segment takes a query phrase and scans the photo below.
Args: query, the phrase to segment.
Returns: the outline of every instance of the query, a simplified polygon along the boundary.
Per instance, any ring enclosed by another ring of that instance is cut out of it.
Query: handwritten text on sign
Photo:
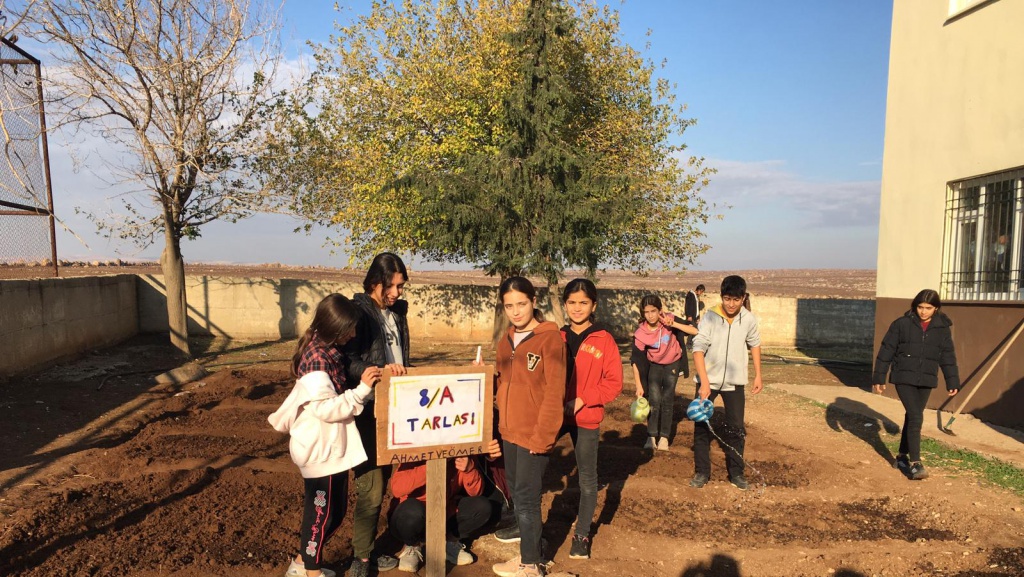
[[[483,441],[483,413],[485,406],[485,373],[469,374],[395,376],[390,379],[388,406],[388,449],[398,449],[479,442]]]

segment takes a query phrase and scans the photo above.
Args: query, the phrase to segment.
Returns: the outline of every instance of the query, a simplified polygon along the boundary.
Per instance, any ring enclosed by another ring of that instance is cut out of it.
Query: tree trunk
[[[566,317],[563,304],[561,298],[561,289],[559,281],[555,281],[548,284],[548,297],[551,304],[552,312],[554,316],[554,322],[560,326],[564,325],[566,321]]]
[[[186,357],[191,358],[191,354],[188,340],[187,317],[187,307],[184,266],[180,248],[180,239],[176,238],[171,230],[165,230],[165,246],[161,256],[161,267],[164,278],[170,341],[172,345],[183,353]]]

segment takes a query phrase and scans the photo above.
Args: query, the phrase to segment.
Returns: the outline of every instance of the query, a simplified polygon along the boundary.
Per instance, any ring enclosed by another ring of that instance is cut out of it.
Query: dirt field
[[[691,289],[700,283],[706,284],[709,293],[717,292],[721,279],[728,274],[740,274],[744,276],[754,300],[759,296],[875,298],[875,270],[845,269],[782,269],[784,270],[716,271],[685,271],[681,273],[653,273],[645,278],[621,271],[606,271],[598,275],[600,288],[647,288],[653,290],[676,290]],[[277,264],[255,265],[226,265],[198,263],[186,265],[187,274],[200,275],[279,278],[295,278],[360,282],[365,271],[322,267],[294,267]],[[63,276],[84,276],[100,274],[160,274],[159,266],[154,263],[76,263],[61,266],[59,274]],[[413,285],[441,283],[454,284],[497,285],[497,280],[478,271],[427,271],[411,270],[409,279]],[[0,263],[0,279],[51,277],[53,273],[51,268]]]
[[[196,347],[214,375],[179,387],[151,385],[147,377],[173,365],[165,348],[141,338],[31,377],[0,384],[0,575],[42,576],[280,576],[297,545],[301,481],[287,454],[287,440],[270,428],[265,419],[286,396],[292,383],[280,358],[290,355],[291,342],[221,351],[210,341]],[[767,365],[765,392],[748,400],[748,478],[758,486],[744,494],[725,481],[722,452],[715,449],[713,481],[701,491],[686,486],[692,472],[692,422],[681,420],[693,383],[680,380],[676,434],[671,450],[650,455],[640,449],[646,431],[628,419],[628,394],[611,404],[602,433],[599,498],[593,560],[568,560],[569,538],[577,500],[574,460],[565,438],[556,450],[545,479],[545,532],[557,570],[585,576],[757,577],[838,576],[1024,576],[1024,505],[1020,496],[935,467],[929,480],[911,483],[890,467],[891,455],[881,441],[894,438],[874,421],[771,389],[771,383],[866,385],[867,372],[856,368],[833,372],[816,365]],[[476,564],[452,569],[450,576],[491,576],[490,565],[514,555],[516,548],[484,535],[470,547],[480,558]],[[471,346],[414,351],[420,364],[463,364],[473,355]],[[346,568],[350,527],[348,519],[327,549],[330,568]],[[392,552],[399,547],[385,536],[379,547]]]

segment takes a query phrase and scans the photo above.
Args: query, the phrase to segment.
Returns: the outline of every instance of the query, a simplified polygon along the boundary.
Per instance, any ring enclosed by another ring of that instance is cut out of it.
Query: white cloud
[[[706,164],[718,170],[703,195],[712,202],[731,205],[734,211],[751,204],[789,213],[795,218],[787,224],[813,228],[827,227],[877,226],[879,214],[880,181],[814,181],[786,170],[784,161],[774,160],[751,162],[711,159]],[[724,217],[729,218],[729,210]]]

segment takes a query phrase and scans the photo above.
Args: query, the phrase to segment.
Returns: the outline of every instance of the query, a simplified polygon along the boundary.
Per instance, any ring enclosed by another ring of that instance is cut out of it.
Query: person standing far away
[[[911,480],[927,479],[928,474],[920,460],[920,437],[924,410],[932,390],[937,387],[937,372],[941,368],[949,398],[960,391],[960,381],[951,330],[952,321],[940,311],[942,304],[937,292],[926,288],[915,296],[908,311],[904,315],[892,322],[880,345],[872,377],[873,389],[878,394],[884,393],[886,378],[893,384],[906,412],[898,452],[893,465]]]
[[[694,290],[686,293],[684,304],[684,317],[687,322],[694,326],[698,326],[701,310],[702,312],[701,301],[705,292],[705,284],[698,284]],[[689,335],[686,337],[687,349],[692,349],[694,335]]]
[[[746,490],[749,486],[745,478],[743,456],[745,440],[745,391],[748,380],[748,348],[753,361],[754,377],[750,392],[757,395],[762,389],[760,338],[757,318],[742,305],[748,293],[745,280],[736,274],[724,278],[721,285],[721,304],[713,307],[705,313],[694,341],[693,358],[699,381],[698,394],[700,398],[713,400],[720,395],[723,399],[725,410],[725,425],[719,432],[725,446],[727,466],[730,482],[739,489]],[[700,489],[709,481],[711,472],[710,452],[711,430],[708,422],[695,423],[694,436],[695,474],[689,485]]]
[[[598,497],[598,478],[597,471],[600,425],[604,417],[604,407],[611,402],[621,393],[623,386],[623,374],[621,358],[614,338],[609,331],[594,322],[594,314],[597,308],[597,288],[589,279],[578,278],[568,282],[563,292],[564,307],[570,322],[560,330],[568,348],[568,379],[565,408],[565,421],[559,435],[569,434],[574,446],[580,489],[580,499],[576,523],[569,555],[570,559],[589,559],[591,550],[591,527]]]
[[[510,277],[500,285],[498,298],[511,325],[505,336],[497,341],[496,366],[498,421],[507,476],[520,533],[520,554],[507,561],[493,565],[493,572],[502,577],[536,577],[545,575],[541,543],[542,526],[541,501],[543,476],[562,423],[566,389],[567,355],[565,344],[556,324],[544,319],[536,308],[536,291],[531,282],[524,277]]]
[[[370,366],[389,369],[392,375],[404,375],[409,362],[408,302],[400,299],[409,276],[402,259],[393,253],[385,252],[377,255],[372,261],[363,281],[363,293],[355,294],[352,300],[362,312],[355,337],[349,341],[344,349],[350,360],[348,371],[349,375],[357,375]],[[399,565],[395,557],[384,554],[374,554],[373,548],[377,535],[379,518],[386,485],[385,468],[378,466],[376,458],[376,421],[372,395],[363,411],[355,420],[369,460],[353,469],[356,497],[352,534],[353,560],[349,573],[349,577],[367,577],[370,563],[374,561],[378,572],[390,571]]]

